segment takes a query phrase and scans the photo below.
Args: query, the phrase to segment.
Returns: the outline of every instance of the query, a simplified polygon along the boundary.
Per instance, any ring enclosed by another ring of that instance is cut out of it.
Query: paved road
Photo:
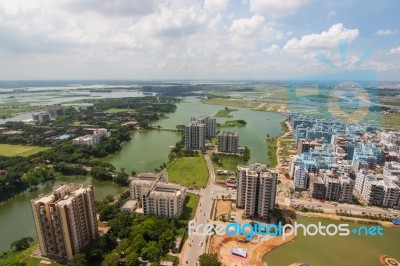
[[[209,173],[209,181],[205,189],[195,190],[189,191],[192,193],[198,194],[200,197],[198,208],[196,212],[194,226],[208,223],[211,215],[213,202],[217,197],[221,200],[222,196],[226,197],[230,196],[232,199],[236,199],[236,189],[227,188],[215,184],[216,177],[214,168],[208,154],[204,156],[208,169]],[[198,257],[205,252],[206,244],[206,237],[203,233],[198,234],[194,234],[192,229],[191,234],[185,243],[186,247],[184,247],[182,257],[181,265],[185,265],[192,266],[198,265]],[[203,244],[200,246],[201,240]]]

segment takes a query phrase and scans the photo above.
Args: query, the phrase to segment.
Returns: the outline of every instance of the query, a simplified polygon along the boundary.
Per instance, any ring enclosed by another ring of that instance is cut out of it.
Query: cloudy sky
[[[372,69],[377,71],[379,80],[400,80],[400,25],[398,17],[400,1],[396,0],[377,1],[371,0],[152,0],[0,0],[0,80],[41,79],[282,79],[361,69]],[[346,61],[342,64],[338,44],[341,39],[348,41]],[[363,53],[371,49],[373,55],[361,64],[355,64]],[[315,58],[319,52],[332,61],[333,67]]]

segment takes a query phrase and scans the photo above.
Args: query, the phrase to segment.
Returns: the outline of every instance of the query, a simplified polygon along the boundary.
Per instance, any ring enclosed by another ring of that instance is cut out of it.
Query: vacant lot
[[[216,210],[216,217],[218,220],[220,216],[223,215],[227,214],[230,215],[231,211],[231,206],[232,202],[228,200],[219,200],[217,201]]]
[[[201,156],[195,157],[183,157],[179,158],[167,169],[170,182],[178,183],[188,187],[194,187],[198,188],[206,185],[209,177],[207,167],[202,154]]]
[[[33,154],[38,153],[38,152],[50,149],[49,147],[45,147],[31,146],[18,145],[0,144],[0,156],[8,156],[6,157],[21,156],[26,157]]]

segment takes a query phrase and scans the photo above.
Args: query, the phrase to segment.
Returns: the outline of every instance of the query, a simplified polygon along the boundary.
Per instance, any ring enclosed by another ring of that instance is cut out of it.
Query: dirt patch
[[[225,214],[230,214],[231,212],[231,203],[233,202],[226,200],[218,200],[216,206],[216,218],[217,220],[219,216]]]
[[[265,263],[263,262],[263,258],[265,254],[280,246],[293,240],[294,236],[292,235],[283,240],[282,237],[261,236],[259,235],[255,237],[250,241],[246,241],[246,236],[233,236],[233,237],[225,235],[221,236],[214,235],[211,239],[209,252],[218,254],[219,261],[224,265],[229,266],[265,266]],[[244,248],[247,252],[247,258],[243,258],[239,256],[231,254],[231,248]]]

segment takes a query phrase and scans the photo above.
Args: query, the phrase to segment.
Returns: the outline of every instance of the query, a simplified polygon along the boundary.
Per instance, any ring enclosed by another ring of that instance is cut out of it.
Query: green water
[[[166,162],[167,157],[170,149],[169,146],[173,145],[180,139],[179,134],[175,132],[152,130],[146,131],[139,131],[132,134],[132,139],[129,141],[123,144],[122,150],[104,159],[104,161],[109,162],[114,165],[116,169],[125,168],[125,171],[130,174],[132,170],[138,172],[149,171],[154,171],[154,169],[159,167],[162,163]]]
[[[292,242],[279,247],[264,257],[264,261],[270,266],[285,266],[294,263],[308,263],[314,266],[375,266],[379,265],[379,256],[384,255],[388,255],[400,258],[400,229],[396,228],[383,228],[383,236],[355,236],[351,232],[349,236],[299,236]],[[338,224],[339,221],[324,219],[302,217],[298,217],[297,222],[303,224],[316,224],[320,221],[325,225],[331,223]],[[350,224],[351,229],[362,225],[346,222],[342,222]]]
[[[132,140],[125,143],[121,151],[105,159],[105,161],[112,163],[119,170],[122,166],[129,173],[133,170],[137,172],[144,171],[152,171],[161,164],[167,160],[167,156],[169,152],[169,146],[174,145],[180,138],[178,134],[173,132],[152,130],[133,133]],[[251,155],[250,162],[255,162],[268,163],[266,138],[268,134],[272,137],[281,134],[280,122],[286,118],[282,115],[277,113],[253,111],[248,108],[233,107],[239,110],[231,113],[232,118],[217,118],[217,122],[222,123],[227,120],[242,119],[248,123],[245,127],[231,128],[225,128],[221,130],[237,131],[239,134],[239,145],[250,147]],[[224,108],[223,106],[201,104],[200,99],[192,97],[186,97],[183,102],[177,104],[177,110],[171,114],[167,114],[169,118],[158,121],[153,124],[155,126],[159,125],[164,128],[175,129],[177,125],[185,125],[189,122],[191,117],[206,115],[214,116],[220,110]]]
[[[95,197],[97,199],[101,199],[108,194],[119,194],[125,189],[111,182],[101,182],[88,177],[81,177],[79,178],[71,178],[58,180],[51,182],[49,182],[39,188],[38,190],[31,192],[20,193],[13,198],[1,203],[0,206],[0,251],[5,251],[9,249],[12,241],[19,239],[22,237],[29,236],[36,238],[36,233],[34,228],[34,224],[31,211],[30,200],[37,198],[41,194],[46,194],[51,192],[53,186],[63,182],[75,183],[76,184],[93,185]]]

